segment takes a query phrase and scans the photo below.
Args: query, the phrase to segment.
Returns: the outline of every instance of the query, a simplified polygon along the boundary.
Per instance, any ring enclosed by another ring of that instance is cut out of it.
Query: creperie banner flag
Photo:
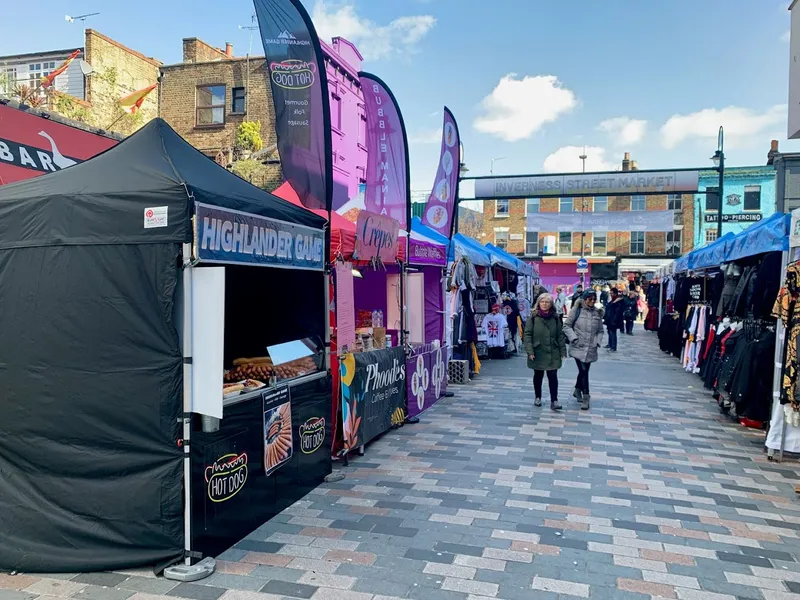
[[[0,105],[0,185],[7,184],[58,171],[91,158],[117,144],[116,140],[75,128],[8,106]]]

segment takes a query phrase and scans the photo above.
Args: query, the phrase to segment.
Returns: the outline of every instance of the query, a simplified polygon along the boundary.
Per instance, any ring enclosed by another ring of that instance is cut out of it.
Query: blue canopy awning
[[[725,261],[731,261],[772,251],[787,251],[789,247],[789,235],[791,215],[782,213],[777,213],[749,227],[736,236],[732,241],[725,257]]]
[[[691,268],[695,269],[704,268],[717,267],[723,263],[732,243],[732,240],[737,236],[732,232],[728,232],[720,238],[709,244],[693,251],[693,259]]]
[[[517,259],[506,252],[490,243],[486,243],[484,247],[487,249],[492,257],[492,261],[493,265],[498,265],[512,271],[517,272],[519,268]]]

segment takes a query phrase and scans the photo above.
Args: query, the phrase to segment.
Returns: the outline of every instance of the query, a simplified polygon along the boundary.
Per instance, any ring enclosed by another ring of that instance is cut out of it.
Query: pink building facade
[[[337,37],[332,40],[331,44],[321,43],[324,55],[328,80],[331,112],[334,187],[333,204],[334,209],[354,221],[356,210],[348,215],[350,210],[363,207],[363,187],[366,181],[367,149],[365,144],[366,126],[365,106],[358,76],[363,60],[355,45],[343,38]]]

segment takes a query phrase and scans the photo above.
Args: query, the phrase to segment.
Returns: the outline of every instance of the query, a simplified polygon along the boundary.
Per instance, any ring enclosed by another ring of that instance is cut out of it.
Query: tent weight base
[[[216,567],[216,563],[215,559],[211,557],[207,557],[193,566],[181,565],[175,565],[165,569],[164,576],[166,579],[184,582],[191,582],[203,579],[213,574]]]

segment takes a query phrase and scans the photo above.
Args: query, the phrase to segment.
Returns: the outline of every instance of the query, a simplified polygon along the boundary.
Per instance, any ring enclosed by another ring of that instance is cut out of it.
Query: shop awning
[[[492,258],[493,265],[499,266],[518,273],[519,269],[516,259],[503,250],[488,242],[484,247],[488,250]]]
[[[725,256],[725,262],[732,261],[747,257],[774,251],[787,251],[789,247],[789,235],[791,215],[782,213],[776,213],[770,217],[745,229],[732,240]]]
[[[671,262],[671,259],[659,259],[637,258],[623,258],[619,260],[618,271],[621,272],[654,272],[661,267]]]
[[[727,232],[724,236],[713,242],[692,252],[691,268],[696,269],[715,267],[720,265],[725,261],[725,257],[730,249],[733,239],[737,236],[732,232]]]

